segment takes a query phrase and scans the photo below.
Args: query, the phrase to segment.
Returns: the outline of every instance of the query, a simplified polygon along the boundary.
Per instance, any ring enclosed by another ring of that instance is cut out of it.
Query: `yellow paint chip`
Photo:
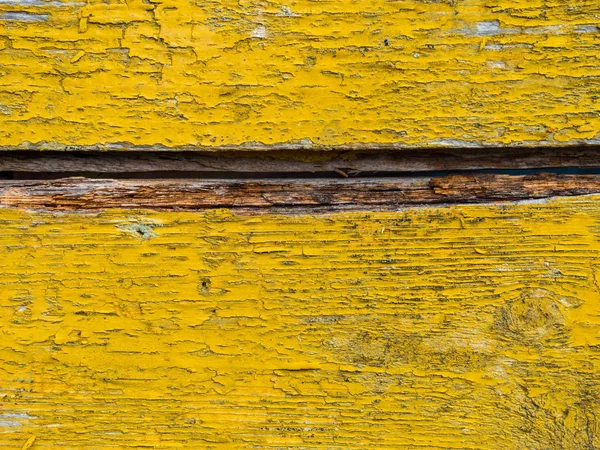
[[[87,31],[88,27],[88,18],[86,17],[81,17],[79,20],[79,31],[80,33],[84,33]]]
[[[70,61],[72,63],[74,63],[80,60],[86,53],[85,51],[81,50],[80,50],[77,54],[72,57]]]
[[[21,450],[26,450],[32,447],[33,444],[36,439],[36,436],[31,436],[25,443],[22,447]]]
[[[67,343],[70,341],[69,335],[73,332],[73,329],[69,327],[62,327],[64,328],[60,328],[58,332],[54,335],[54,343],[60,345]]]

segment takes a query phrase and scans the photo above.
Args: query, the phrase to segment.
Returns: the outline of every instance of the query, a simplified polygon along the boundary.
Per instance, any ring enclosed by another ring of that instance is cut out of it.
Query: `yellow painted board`
[[[0,212],[0,448],[69,449],[155,448],[160,449],[415,449],[579,450],[600,448],[600,196],[520,204],[415,209],[390,213],[352,213],[310,216],[239,216],[223,210],[204,213],[113,210],[101,213],[49,213],[5,209]]]
[[[130,148],[268,148],[275,145],[292,148],[461,146],[549,145],[553,146],[600,143],[599,93],[600,89],[600,3],[596,0],[438,0],[362,1],[340,0],[242,1],[142,0],[29,0],[25,2],[6,0],[0,4],[0,148],[72,149],[77,148],[125,149]]]

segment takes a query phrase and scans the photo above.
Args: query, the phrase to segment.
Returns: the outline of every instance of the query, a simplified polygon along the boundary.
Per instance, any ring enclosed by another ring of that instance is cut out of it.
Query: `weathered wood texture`
[[[33,440],[33,448],[80,449],[138,448],[257,449],[357,449],[590,450],[600,448],[600,196],[531,204],[417,209],[393,213],[244,217],[223,210],[206,213],[131,211],[96,213],[43,213],[4,209],[0,211],[2,270],[0,274],[0,448],[16,449]]]
[[[290,148],[455,146],[556,145],[600,142],[600,120],[598,108],[600,36],[598,25],[600,6],[597,0],[539,2],[530,0],[404,1],[320,1],[300,0],[291,2],[158,0],[86,1],[3,1],[0,5],[0,148],[94,148],[123,149],[148,146],[159,148],[232,148],[261,149],[272,145]]]
[[[600,147],[591,147],[577,148],[551,148],[505,149],[500,152],[495,149],[442,149],[368,152],[354,151],[263,151],[258,153],[238,152],[176,152],[170,151],[100,152],[26,151],[0,152],[0,172],[15,172],[16,176],[45,177],[57,173],[97,173],[112,174],[179,173],[197,174],[226,173],[229,177],[279,173],[288,175],[327,172],[351,176],[366,172],[373,173],[415,172],[449,170],[507,169],[572,168],[600,168]]]
[[[85,210],[99,210],[113,208],[148,208],[160,210],[202,210],[222,208],[235,209],[237,213],[256,214],[323,212],[359,210],[382,211],[396,210],[404,206],[453,203],[480,203],[494,201],[540,199],[556,196],[573,196],[600,193],[600,175],[571,175],[541,174],[521,176],[476,174],[426,178],[385,178],[342,180],[323,179],[307,180],[252,180],[248,181],[218,180],[92,180],[84,178],[71,178],[47,181],[32,180],[16,181],[3,181],[0,185],[0,206],[36,209]]]

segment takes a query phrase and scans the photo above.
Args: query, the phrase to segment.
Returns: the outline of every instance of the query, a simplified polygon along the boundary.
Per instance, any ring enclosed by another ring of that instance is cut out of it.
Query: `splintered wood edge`
[[[350,176],[364,172],[409,172],[451,170],[561,168],[569,167],[582,168],[600,167],[600,147],[549,149],[514,148],[501,151],[490,149],[419,150],[398,152],[392,151],[377,152],[336,150],[326,151],[291,151],[287,150],[267,151],[256,154],[245,152],[204,153],[200,152],[98,152],[24,151],[0,152],[0,172],[61,172],[143,173],[152,172],[224,172],[234,174],[299,173],[336,172],[342,176]]]
[[[325,213],[341,211],[393,211],[404,207],[468,203],[478,203],[543,199],[556,196],[576,196],[600,193],[600,175],[565,175],[544,173],[531,175],[508,175],[486,174],[454,175],[439,177],[352,179],[272,180],[95,180],[84,178],[70,178],[46,181],[36,180],[13,180],[0,182],[0,207],[58,210],[102,210],[114,208],[168,210],[206,210],[224,208],[243,214],[286,214]]]

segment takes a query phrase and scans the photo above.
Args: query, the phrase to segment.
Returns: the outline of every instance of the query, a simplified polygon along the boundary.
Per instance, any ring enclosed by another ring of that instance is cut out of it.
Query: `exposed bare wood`
[[[545,149],[508,149],[501,152],[490,149],[433,150],[394,152],[331,151],[327,152],[275,151],[250,154],[246,152],[212,153],[184,152],[100,152],[78,153],[52,152],[0,152],[0,172],[35,172],[42,176],[44,172],[54,173],[77,172],[114,173],[183,172],[249,174],[334,172],[340,170],[351,176],[364,172],[398,172],[452,170],[553,168],[576,167],[581,168],[600,167],[600,148],[588,147],[584,148]]]
[[[47,181],[33,180],[4,181],[0,185],[0,205],[7,207],[40,208],[67,210],[93,210],[113,208],[146,208],[163,210],[178,209],[200,210],[216,208],[230,208],[244,213],[271,212],[297,212],[343,210],[393,210],[403,206],[451,203],[475,203],[508,200],[539,199],[554,196],[568,196],[600,193],[600,175],[572,175],[540,174],[523,176],[475,174],[427,178],[384,178],[364,180],[254,180],[250,181],[212,180],[94,180],[83,178],[73,178]]]

